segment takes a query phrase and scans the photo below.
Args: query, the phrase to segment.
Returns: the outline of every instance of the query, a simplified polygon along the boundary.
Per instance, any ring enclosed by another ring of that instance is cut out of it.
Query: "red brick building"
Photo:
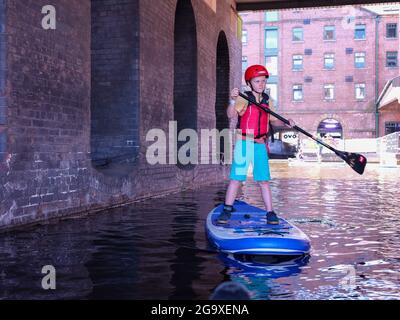
[[[388,81],[399,75],[398,62],[399,41],[398,37],[399,11],[395,6],[382,7],[368,6],[363,7],[346,6],[331,8],[250,12],[240,13],[243,20],[243,40],[242,65],[244,70],[248,65],[257,63],[266,65],[271,74],[267,88],[281,115],[292,118],[301,126],[310,132],[329,133],[335,137],[350,138],[374,138],[378,129],[381,135],[385,133],[385,123],[391,121],[380,121],[377,111],[376,101]]]

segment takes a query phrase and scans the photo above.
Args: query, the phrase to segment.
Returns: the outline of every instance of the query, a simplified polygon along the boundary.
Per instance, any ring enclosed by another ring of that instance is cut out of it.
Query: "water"
[[[302,229],[312,240],[311,256],[301,261],[274,263],[260,267],[249,264],[244,265],[217,253],[210,247],[205,236],[204,226],[207,213],[224,199],[226,183],[144,202],[98,214],[34,227],[20,231],[0,235],[0,299],[207,299],[220,283],[231,280],[242,283],[251,291],[253,299],[398,299],[400,290],[400,196],[400,169],[381,168],[371,165],[361,177],[348,167],[339,165],[291,167],[286,163],[273,163],[272,168],[274,179],[272,184],[275,209]],[[45,291],[41,286],[43,275],[41,271],[44,265],[54,265],[57,273],[57,290]],[[241,199],[262,207],[262,202],[258,186],[249,180],[242,189]]]

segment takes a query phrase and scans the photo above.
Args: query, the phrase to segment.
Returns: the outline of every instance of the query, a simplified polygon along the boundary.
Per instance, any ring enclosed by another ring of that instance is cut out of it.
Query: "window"
[[[361,100],[365,99],[365,85],[364,83],[360,83],[355,85],[355,95],[357,100]]]
[[[335,26],[325,26],[324,28],[323,39],[326,40],[335,40]]]
[[[324,85],[324,99],[327,100],[333,100],[334,98],[334,85],[332,84],[328,84]]]
[[[243,30],[242,33],[242,45],[247,45],[248,39],[248,34],[247,30]]]
[[[292,65],[292,69],[295,70],[303,70],[303,56],[301,55],[293,55]]]
[[[354,56],[355,62],[355,68],[365,68],[365,52],[356,52]]]
[[[267,11],[265,14],[265,18],[267,22],[274,22],[278,21],[278,11]]]
[[[302,101],[303,99],[303,92],[302,85],[293,85],[293,101]]]
[[[355,27],[355,39],[366,39],[366,28],[365,24],[357,24]]]
[[[385,125],[385,135],[387,135],[395,132],[399,132],[400,130],[400,122],[386,122]]]
[[[307,55],[312,55],[312,49],[305,48],[307,49],[304,50],[304,54]]]
[[[277,49],[278,47],[278,30],[276,29],[266,29],[265,32],[265,45],[267,49]]]
[[[303,41],[303,28],[299,27],[295,28],[293,28],[292,31],[292,41]]]
[[[274,106],[276,107],[278,103],[278,89],[277,84],[273,83],[268,83],[266,86],[266,92],[270,97],[270,98],[273,102]]]
[[[387,23],[386,26],[386,38],[397,38],[397,23]]]
[[[353,48],[346,48],[345,50],[346,54],[352,54],[353,52]]]
[[[265,59],[265,65],[268,71],[270,76],[277,76],[278,74],[278,57],[276,56],[266,56]]]
[[[313,80],[314,79],[310,76],[306,76],[304,79],[305,82],[307,83],[311,83]]]
[[[324,55],[324,69],[328,69],[329,70],[334,69],[334,54],[330,53]]]
[[[244,73],[247,68],[248,66],[248,60],[247,56],[242,56],[242,70]]]
[[[398,52],[396,51],[390,51],[386,52],[386,66],[389,67],[397,67],[398,63]]]

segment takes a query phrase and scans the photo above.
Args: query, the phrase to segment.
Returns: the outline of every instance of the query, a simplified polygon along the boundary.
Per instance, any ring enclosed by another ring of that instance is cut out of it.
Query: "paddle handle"
[[[285,118],[271,110],[264,107],[262,105],[251,99],[242,93],[239,92],[239,96],[243,98],[249,102],[255,105],[260,108],[264,111],[270,114],[281,121],[290,126],[290,121]],[[311,134],[303,129],[295,125],[296,126],[292,127],[293,129],[298,131],[302,133],[315,141],[320,144],[324,146],[337,154],[338,154],[337,150]]]

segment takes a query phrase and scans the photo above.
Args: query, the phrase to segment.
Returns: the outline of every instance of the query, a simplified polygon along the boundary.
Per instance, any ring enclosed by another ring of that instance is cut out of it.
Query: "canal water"
[[[207,241],[204,227],[206,216],[211,209],[223,201],[227,183],[206,187],[199,190],[181,192],[167,197],[150,200],[92,215],[34,227],[0,235],[0,299],[208,299],[216,287],[224,281],[234,281],[244,285],[250,290],[253,299],[398,299],[400,295],[400,169],[380,168],[375,165],[368,166],[364,175],[360,176],[346,165],[334,164],[289,166],[287,162],[271,163],[273,197],[276,211],[302,229],[311,239],[312,251],[310,256],[298,261],[270,262],[243,264],[215,252]],[[240,198],[252,204],[263,207],[261,196],[257,185],[251,179],[243,186]],[[42,266],[53,265],[56,271],[56,290],[42,290]]]

